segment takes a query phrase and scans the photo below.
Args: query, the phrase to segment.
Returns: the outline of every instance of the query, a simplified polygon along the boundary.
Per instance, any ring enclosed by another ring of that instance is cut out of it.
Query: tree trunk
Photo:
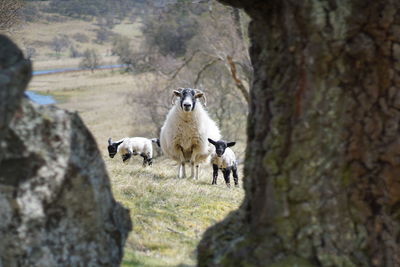
[[[251,56],[254,67],[254,80],[251,93],[244,181],[246,193],[245,201],[239,210],[233,213],[221,223],[208,230],[198,248],[199,266],[296,266],[349,266],[400,266],[400,137],[399,132],[400,110],[400,5],[400,1],[328,0],[324,1],[310,0],[301,1],[289,0],[249,1],[219,0],[244,9],[252,18],[249,33],[252,41]]]

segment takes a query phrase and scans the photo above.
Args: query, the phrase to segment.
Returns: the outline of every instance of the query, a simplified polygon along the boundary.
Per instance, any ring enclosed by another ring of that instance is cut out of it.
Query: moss
[[[318,265],[313,265],[312,263],[305,259],[300,257],[291,255],[292,256],[288,256],[283,259],[271,264],[267,267],[313,267]]]

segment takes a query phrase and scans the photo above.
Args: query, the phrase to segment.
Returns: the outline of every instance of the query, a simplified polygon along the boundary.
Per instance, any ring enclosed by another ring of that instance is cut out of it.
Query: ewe
[[[196,170],[195,178],[198,179],[199,171],[199,164],[207,161],[214,148],[208,143],[207,138],[220,139],[220,132],[215,122],[210,118],[199,99],[203,98],[205,103],[205,97],[203,92],[197,89],[183,88],[173,91],[173,97],[177,99],[172,101],[173,105],[168,114],[161,130],[160,139],[161,148],[165,155],[179,163],[178,178],[186,178],[185,163],[191,163],[191,178],[194,178],[194,166]]]
[[[237,163],[235,155],[233,151],[229,147],[235,146],[235,142],[226,142],[222,140],[216,141],[209,138],[208,141],[215,146],[215,150],[211,157],[211,161],[213,168],[213,178],[212,185],[217,184],[218,169],[221,169],[223,173],[225,181],[227,186],[230,187],[230,174],[232,170],[235,185],[237,188],[238,184]]]
[[[133,138],[126,137],[116,142],[112,142],[111,138],[108,139],[108,150],[110,158],[112,158],[118,153],[120,153],[123,161],[127,163],[132,156],[139,155],[143,158],[143,166],[152,165],[152,159],[153,153],[152,142],[159,144],[159,139],[155,138],[149,139],[142,137],[131,137]]]

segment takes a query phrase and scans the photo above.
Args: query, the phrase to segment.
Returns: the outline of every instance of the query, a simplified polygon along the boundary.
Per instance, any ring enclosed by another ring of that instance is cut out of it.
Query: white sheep
[[[209,138],[208,141],[215,146],[215,152],[212,153],[211,157],[211,161],[213,168],[213,178],[212,185],[217,184],[218,169],[221,169],[223,173],[225,181],[227,186],[230,187],[230,174],[232,170],[234,182],[236,187],[238,186],[238,182],[237,165],[236,157],[233,151],[229,147],[234,146],[236,142],[226,142],[222,140],[216,141]]]
[[[161,148],[165,155],[179,163],[178,178],[186,178],[185,165],[188,161],[191,165],[191,178],[194,178],[194,166],[196,170],[195,178],[198,179],[199,171],[199,164],[203,163],[207,161],[214,148],[208,143],[207,138],[220,139],[220,131],[216,124],[209,116],[199,99],[205,97],[203,92],[196,89],[183,88],[173,91],[173,96],[178,98],[173,103],[173,107],[171,108],[161,129],[160,140]]]
[[[139,155],[143,158],[143,166],[152,165],[152,159],[153,153],[152,142],[159,144],[159,139],[155,138],[149,139],[142,137],[127,137],[113,143],[111,138],[108,139],[108,150],[110,158],[112,158],[118,153],[120,153],[124,163],[127,163],[132,156]]]

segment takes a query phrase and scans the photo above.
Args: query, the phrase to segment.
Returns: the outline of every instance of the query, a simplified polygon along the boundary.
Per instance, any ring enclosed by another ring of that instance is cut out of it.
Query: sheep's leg
[[[191,160],[190,165],[191,163],[191,174],[190,178],[194,178],[195,177],[194,174],[194,164]]]
[[[179,166],[178,177],[179,178],[186,178],[185,161],[184,152],[182,147],[180,147],[179,146],[178,151],[180,151],[180,160],[181,162]]]
[[[186,178],[185,163],[183,162],[181,162],[180,166],[179,164],[178,178]]]
[[[213,176],[212,185],[216,185],[217,184],[218,170],[218,165],[214,164],[212,165],[213,169]]]
[[[232,169],[233,177],[235,185],[235,187],[236,187],[240,186],[238,184],[238,177],[237,170],[237,166],[234,166]]]
[[[230,187],[230,172],[231,172],[230,168],[225,168],[227,169],[223,169],[224,178],[227,186]]]

